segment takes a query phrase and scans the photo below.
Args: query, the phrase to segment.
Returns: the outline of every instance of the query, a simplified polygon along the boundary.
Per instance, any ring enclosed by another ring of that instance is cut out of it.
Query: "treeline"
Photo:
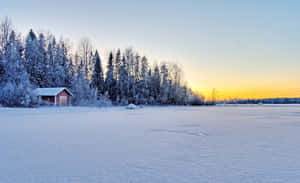
[[[12,25],[7,17],[0,25],[0,104],[7,106],[32,106],[36,104],[36,98],[34,92],[34,88],[59,87],[66,87],[70,89],[74,95],[72,98],[72,105],[101,105],[106,104],[125,105],[130,103],[139,104],[163,104],[186,105],[190,103],[201,103],[201,100],[193,94],[182,79],[182,71],[179,65],[163,63],[151,67],[146,56],[142,56],[137,52],[131,49],[121,50],[110,52],[105,73],[102,66],[102,62],[99,51],[94,49],[88,39],[83,39],[80,44],[78,50],[73,53],[71,46],[63,39],[57,40],[56,37],[50,34],[36,33],[31,29],[25,38],[24,38],[14,30]]]
[[[300,98],[271,98],[267,99],[237,99],[221,102],[218,103],[233,104],[300,104]]]

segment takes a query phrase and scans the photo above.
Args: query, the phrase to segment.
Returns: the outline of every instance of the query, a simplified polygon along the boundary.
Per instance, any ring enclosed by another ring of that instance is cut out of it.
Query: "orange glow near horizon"
[[[214,87],[202,85],[197,85],[195,84],[191,85],[192,90],[203,95],[207,100],[210,100],[214,88],[216,91],[216,96],[217,100],[243,99],[254,99],[277,98],[296,98],[300,97],[300,87],[296,87],[295,84],[291,83],[281,83],[267,84],[262,82],[259,84],[252,84],[250,83],[243,86],[238,84],[237,85],[230,85],[230,83],[225,87],[221,85]],[[203,87],[198,87],[198,86],[202,86]]]
[[[216,88],[216,98],[219,100],[242,99],[252,99],[275,98],[296,98],[300,97],[300,74],[296,66],[287,68],[287,64],[281,64],[276,67],[267,67],[263,69],[258,68],[254,69],[242,68],[244,69],[238,69],[233,66],[228,66],[228,68],[221,67],[217,67],[213,69],[209,68],[201,70],[191,67],[187,67],[187,71],[186,78],[192,90],[202,94],[208,100],[211,98],[213,89]]]
[[[216,96],[217,100],[221,100],[240,99],[255,99],[276,98],[295,98],[300,97],[300,89],[295,89],[297,88],[291,89],[280,89],[263,88],[261,89],[249,88],[239,89],[233,90],[235,89],[225,89],[217,88],[216,86]],[[213,88],[209,89],[200,89],[192,87],[192,90],[197,92],[201,94],[209,101],[212,95]]]

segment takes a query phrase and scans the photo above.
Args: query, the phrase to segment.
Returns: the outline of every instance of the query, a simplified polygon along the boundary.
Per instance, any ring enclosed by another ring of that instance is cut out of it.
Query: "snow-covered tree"
[[[84,66],[85,77],[89,78],[90,80],[91,74],[94,68],[93,59],[93,54],[92,56],[93,48],[90,39],[86,38],[82,38],[80,42],[78,51],[79,53],[78,55],[80,56]]]
[[[164,62],[161,66],[161,76],[162,80],[160,92],[160,100],[161,104],[168,104],[169,94],[169,86],[168,73],[169,75],[167,66]]]
[[[1,21],[0,28],[0,50],[4,50],[5,45],[8,43],[9,39],[9,34],[11,33],[13,25],[12,27],[12,25],[11,20],[7,17],[6,16],[2,22]]]
[[[4,65],[4,69],[3,78],[0,83],[0,103],[5,106],[11,106],[9,107],[18,106],[28,106],[32,105],[34,101],[34,97],[32,91],[32,87],[29,80],[29,75],[28,75],[24,66],[24,59],[22,58],[23,48],[19,39],[18,40],[14,31],[13,30],[10,34],[8,41],[4,47],[4,52],[2,57]]]
[[[60,44],[56,46],[56,49],[54,59],[53,70],[55,74],[56,78],[55,79],[55,83],[56,87],[66,87],[71,86],[72,80],[72,64],[69,57],[68,56],[68,51],[66,46],[64,42],[60,40]]]
[[[25,63],[26,69],[28,73],[30,76],[30,80],[32,84],[36,87],[40,87],[41,81],[42,80],[40,77],[40,70],[39,59],[38,40],[36,35],[33,31],[32,29],[31,29],[26,39],[25,48]]]
[[[37,44],[38,48],[37,53],[38,53],[37,58],[38,62],[37,65],[38,67],[36,71],[36,75],[37,75],[40,81],[39,82],[39,87],[47,87],[47,78],[45,73],[47,72],[47,66],[48,66],[46,54],[46,41],[44,36],[41,32],[41,34],[39,34],[38,45]]]
[[[62,40],[61,42],[62,56],[62,64],[64,75],[64,86],[68,88],[70,88],[72,85],[72,81],[74,73],[72,58],[69,55],[69,47],[66,42]]]
[[[154,73],[151,80],[151,97],[152,95],[156,104],[159,103],[160,91],[160,85],[161,81],[160,72],[158,65],[155,65],[154,69]]]
[[[141,76],[139,84],[140,97],[139,102],[142,104],[147,104],[149,96],[150,93],[148,83],[149,85],[148,78],[148,68],[149,70],[148,62],[147,58],[144,56],[141,61],[141,72],[140,76]]]
[[[56,87],[56,82],[55,84],[56,79],[55,70],[54,65],[55,67],[55,62],[54,57],[55,59],[55,55],[56,49],[55,51],[56,46],[56,42],[55,37],[53,37],[49,40],[47,48],[46,60],[47,58],[46,64],[47,62],[47,71],[45,72],[46,82],[46,86],[49,87]]]
[[[116,103],[120,103],[121,98],[120,94],[121,95],[120,87],[121,83],[120,77],[121,63],[122,65],[121,60],[121,52],[119,48],[116,53],[114,65],[114,79],[116,82],[115,90],[116,94]]]
[[[128,95],[129,85],[128,68],[128,63],[125,56],[122,57],[122,58],[120,70],[120,102],[123,106],[124,105],[128,104]]]
[[[104,80],[103,71],[101,63],[101,60],[98,51],[96,50],[94,57],[95,61],[94,70],[92,76],[92,87],[97,89],[98,91],[98,96],[103,95],[104,93]]]
[[[80,64],[77,69],[76,74],[74,77],[71,90],[74,95],[72,98],[72,104],[75,105],[90,105],[95,104],[95,103],[97,100],[97,90],[96,88],[92,88],[90,87],[90,83],[85,76],[85,69],[84,62],[80,60]]]
[[[147,103],[150,104],[154,104],[155,102],[153,93],[152,82],[152,70],[150,67],[147,75],[147,88],[148,92]]]
[[[106,75],[105,82],[105,90],[106,90],[108,94],[110,99],[114,102],[116,101],[116,83],[114,76],[114,61],[113,54],[114,53],[110,52],[108,62]]]
[[[1,82],[4,72],[4,63],[2,50],[0,50],[0,82]]]
[[[0,102],[6,105],[19,105],[28,106],[33,101],[30,92],[32,88],[43,87],[66,87],[71,89],[74,93],[73,100],[73,104],[78,105],[87,105],[103,103],[110,103],[109,99],[116,105],[125,105],[129,103],[140,104],[172,104],[183,105],[191,103],[190,96],[196,97],[182,80],[182,68],[175,64],[165,63],[151,67],[148,61],[147,57],[141,55],[130,47],[123,52],[119,48],[114,54],[110,52],[105,76],[102,68],[100,56],[97,50],[94,52],[90,40],[86,38],[81,40],[77,52],[73,55],[68,42],[62,39],[57,42],[55,36],[48,34],[46,37],[42,32],[37,36],[31,29],[26,37],[25,42],[21,42],[22,38],[17,36],[12,30],[12,25],[7,17],[0,25],[0,68],[1,98]],[[12,95],[17,96],[13,99]]]

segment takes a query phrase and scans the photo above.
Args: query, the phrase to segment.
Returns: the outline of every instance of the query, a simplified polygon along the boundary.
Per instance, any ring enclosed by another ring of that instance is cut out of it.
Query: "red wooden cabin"
[[[43,105],[48,105],[63,106],[67,106],[71,105],[71,97],[73,94],[66,88],[37,88],[36,90],[35,88],[35,93],[39,98],[39,103]]]

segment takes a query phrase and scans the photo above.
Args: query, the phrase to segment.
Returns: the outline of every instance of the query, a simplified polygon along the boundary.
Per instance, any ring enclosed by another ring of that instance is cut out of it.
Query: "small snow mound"
[[[131,103],[132,104],[130,104],[125,108],[128,109],[132,110],[137,108],[137,106],[136,105]]]

